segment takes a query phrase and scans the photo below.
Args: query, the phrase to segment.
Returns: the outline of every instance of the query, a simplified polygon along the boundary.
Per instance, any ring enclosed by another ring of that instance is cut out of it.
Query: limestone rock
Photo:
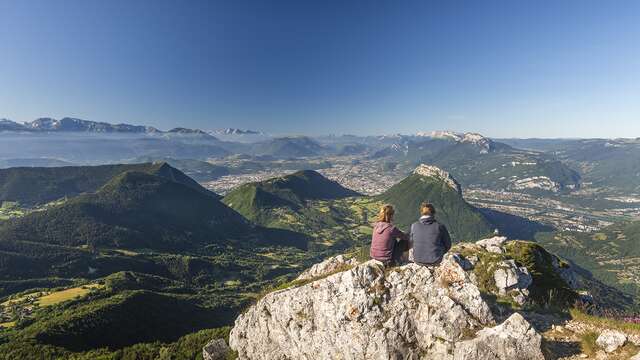
[[[596,341],[596,344],[607,352],[610,353],[615,351],[619,348],[623,346],[627,341],[627,335],[619,331],[606,329],[602,331]]]
[[[532,284],[533,279],[526,267],[518,267],[513,260],[506,260],[499,263],[494,275],[495,283],[500,295],[504,296],[508,294],[519,304],[521,305],[525,303],[529,294],[527,288]]]
[[[495,322],[489,306],[481,296],[480,291],[458,261],[462,258],[447,255],[439,267],[428,267],[412,264],[386,269],[379,262],[370,261],[301,286],[277,291],[267,295],[237,319],[229,340],[231,348],[238,352],[240,359],[406,359],[541,359],[540,336],[520,315],[513,315],[501,325],[494,327]]]
[[[554,256],[552,260],[552,264],[555,270],[566,283],[573,289],[578,289],[580,285],[579,284],[578,277],[572,267],[567,264],[561,264],[559,259]]]
[[[479,331],[474,339],[465,341],[457,345],[455,349],[454,356],[454,360],[543,360],[544,356],[541,349],[542,336],[535,331],[529,322],[527,322],[520,314],[516,313],[512,315],[500,325],[492,328],[486,328]]]
[[[435,166],[428,165],[424,164],[420,164],[414,171],[414,173],[422,176],[436,178],[442,181],[450,187],[459,193],[462,193],[461,186],[448,172],[441,169]]]
[[[297,280],[308,280],[319,277],[324,276],[333,272],[352,266],[357,265],[358,261],[354,258],[348,258],[343,255],[336,255],[338,256],[331,257],[319,263],[315,264],[310,268],[306,270],[300,275],[298,276]]]
[[[231,350],[227,344],[224,339],[214,339],[207,343],[203,349],[203,360],[222,360],[226,359],[228,354]]]
[[[496,236],[494,237],[477,241],[476,244],[485,248],[487,251],[495,253],[504,253],[503,245],[507,242],[507,238],[502,236]]]

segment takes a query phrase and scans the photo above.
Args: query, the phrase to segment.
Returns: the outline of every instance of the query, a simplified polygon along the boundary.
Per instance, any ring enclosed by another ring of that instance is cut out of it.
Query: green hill
[[[336,182],[330,180],[313,170],[304,170],[293,174],[260,182],[244,184],[233,190],[223,198],[223,202],[234,209],[247,218],[260,224],[267,224],[269,219],[265,217],[265,210],[280,207],[288,207],[292,209],[298,209],[304,205],[307,200],[331,200],[360,195],[354,191],[344,188]]]
[[[45,167],[24,167],[4,169],[0,169],[0,203],[7,201],[17,202],[24,206],[30,206],[47,203],[65,197],[72,197],[84,193],[95,192],[117,175],[127,171],[137,171],[160,176],[183,184],[204,193],[208,191],[178,170],[161,161],[160,163],[125,164],[93,166]]]
[[[573,261],[592,273],[594,277],[601,281],[635,296],[640,296],[640,221],[633,222],[623,222],[612,225],[595,232],[588,233],[582,232],[553,232],[541,233],[536,236],[536,240],[551,251]]]
[[[480,211],[465,201],[460,191],[442,178],[437,176],[426,176],[415,172],[383,193],[375,198],[386,203],[393,204],[396,209],[395,222],[401,229],[408,230],[411,224],[419,219],[419,207],[421,202],[427,201],[433,204],[437,211],[436,218],[447,227],[453,239],[459,241],[467,241],[476,240],[493,232],[494,227]]]
[[[249,230],[249,225],[243,217],[220,202],[212,193],[198,190],[182,182],[186,176],[167,165],[162,165],[155,170],[158,175],[132,171],[121,173],[94,194],[82,195],[42,211],[32,213],[4,224],[0,229],[0,239],[10,239],[16,241],[26,241],[68,246],[109,247],[131,249],[143,248],[156,249],[184,249],[199,244],[213,243],[217,240],[229,238],[236,234]]]

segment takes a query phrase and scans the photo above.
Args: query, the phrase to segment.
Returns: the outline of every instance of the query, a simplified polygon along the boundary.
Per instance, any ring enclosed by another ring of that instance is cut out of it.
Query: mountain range
[[[534,193],[563,194],[578,190],[586,183],[590,188],[621,193],[635,191],[640,188],[636,175],[640,168],[637,163],[640,147],[636,139],[491,139],[476,133],[459,133],[448,131],[421,132],[414,135],[359,136],[355,135],[329,136],[294,136],[274,137],[255,131],[231,128],[210,132],[195,129],[179,128],[163,131],[146,126],[97,122],[66,117],[62,119],[41,118],[25,124],[0,119],[0,152],[3,162],[12,162],[35,166],[44,163],[36,159],[48,159],[76,164],[94,164],[130,162],[138,157],[204,160],[242,154],[271,160],[333,156],[355,156],[374,161],[398,164],[397,168],[408,173],[420,163],[433,164],[451,173],[464,187]]]

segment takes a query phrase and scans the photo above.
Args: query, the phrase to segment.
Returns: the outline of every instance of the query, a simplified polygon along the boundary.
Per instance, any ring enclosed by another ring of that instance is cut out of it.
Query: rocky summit
[[[414,174],[439,179],[445,183],[450,187],[455,190],[459,193],[462,193],[460,184],[447,172],[443,170],[438,167],[424,164],[420,164],[414,171]]]
[[[479,278],[473,270],[478,259],[451,252],[438,267],[425,267],[412,263],[388,269],[375,260],[356,265],[345,257],[329,259],[313,267],[315,278],[309,279],[308,272],[297,280],[297,286],[268,294],[237,319],[230,336],[230,347],[238,353],[240,359],[518,359],[543,359],[542,337],[522,315],[513,313],[500,319],[492,312],[492,306],[478,286]],[[508,275],[495,276],[495,286],[503,295],[518,289],[516,296],[528,297],[527,287],[532,283],[531,278],[519,274],[526,271],[514,265],[500,263],[495,269],[495,274],[504,273]],[[510,281],[511,273],[516,275],[515,281]]]
[[[230,351],[221,343],[210,343],[203,350],[206,359],[213,359],[231,352],[240,359],[250,360],[275,359],[408,359],[482,360],[579,359],[594,356],[599,359],[625,359],[636,354],[640,339],[640,334],[619,331],[581,318],[568,318],[561,313],[535,310],[557,306],[570,307],[581,295],[585,286],[580,271],[535,243],[495,237],[471,243],[458,243],[438,266],[421,266],[410,262],[396,267],[386,267],[374,260],[360,262],[347,254],[331,257],[301,273],[298,278],[263,297],[237,318],[229,338]],[[583,345],[590,338],[593,346]],[[594,305],[598,300],[590,297]]]

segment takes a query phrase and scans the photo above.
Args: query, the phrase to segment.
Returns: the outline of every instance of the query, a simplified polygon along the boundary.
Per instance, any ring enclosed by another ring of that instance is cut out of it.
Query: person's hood
[[[422,223],[425,224],[431,224],[435,222],[435,218],[433,216],[429,216],[427,217],[422,217],[418,220]]]
[[[375,231],[379,234],[383,233],[385,230],[393,226],[391,223],[382,222],[378,222],[374,224],[374,231]]]

